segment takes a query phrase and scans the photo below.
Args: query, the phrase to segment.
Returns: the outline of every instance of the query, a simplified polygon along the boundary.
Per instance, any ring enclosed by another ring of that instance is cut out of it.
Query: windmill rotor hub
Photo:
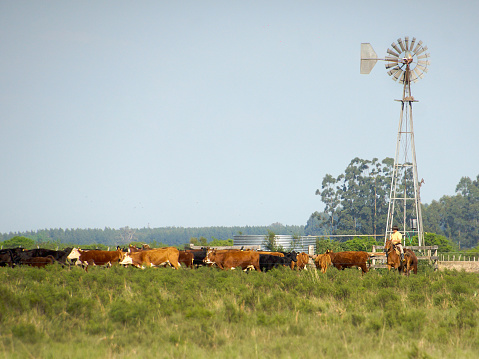
[[[430,53],[426,53],[427,48],[422,41],[418,41],[413,37],[411,41],[408,36],[397,39],[397,43],[393,42],[387,50],[387,54],[385,58],[379,59],[372,47],[370,43],[361,43],[361,65],[360,72],[368,75],[378,60],[385,61],[385,66],[393,80],[403,84],[408,84],[415,82],[424,77],[428,70]]]
[[[396,43],[393,42],[387,51],[388,55],[388,63],[386,63],[386,69],[388,69],[388,73],[394,81],[397,81],[401,84],[408,84],[411,82],[415,82],[424,77],[424,73],[428,71],[427,67],[430,63],[428,59],[430,55],[426,53],[427,47],[423,45],[422,41],[418,41],[413,37],[410,42],[408,35],[403,39],[399,38]]]

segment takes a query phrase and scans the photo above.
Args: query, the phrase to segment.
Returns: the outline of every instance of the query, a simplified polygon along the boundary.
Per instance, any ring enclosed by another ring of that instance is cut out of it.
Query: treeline
[[[128,227],[123,227],[119,229],[115,229],[106,227],[103,229],[45,229],[34,231],[0,234],[0,243],[15,237],[24,237],[29,238],[35,241],[38,246],[44,243],[55,243],[61,246],[62,244],[91,245],[101,244],[107,246],[126,245],[133,242],[164,244],[174,246],[190,243],[191,239],[199,239],[204,238],[208,241],[233,239],[234,235],[267,235],[269,230],[279,234],[304,235],[304,226],[287,225],[283,225],[279,223],[275,223],[269,226],[246,226],[224,227],[193,227],[189,228],[181,227],[147,228],[136,229]]]
[[[385,230],[387,219],[391,179],[394,163],[392,158],[365,160],[356,157],[350,163],[342,174],[336,177],[328,174],[323,178],[320,189],[316,190],[316,195],[320,196],[326,208],[321,212],[314,212],[310,217],[305,227],[305,235],[344,234],[383,234]],[[446,237],[459,247],[472,248],[478,245],[479,239],[479,174],[476,179],[472,180],[468,177],[463,177],[456,188],[456,194],[452,196],[444,196],[438,201],[434,201],[430,204],[422,205],[423,227],[425,232],[432,232]],[[400,186],[407,188],[407,198],[414,197],[414,188],[401,180]],[[402,218],[403,214],[396,209],[397,218]],[[411,213],[405,213],[406,218],[412,218]],[[413,173],[408,173],[410,181]]]

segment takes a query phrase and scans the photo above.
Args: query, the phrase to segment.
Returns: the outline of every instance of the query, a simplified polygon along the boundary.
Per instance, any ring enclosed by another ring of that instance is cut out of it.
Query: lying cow
[[[366,264],[369,258],[369,254],[367,252],[359,251],[351,251],[339,252],[335,253],[330,250],[325,251],[330,257],[333,266],[340,270],[351,267],[356,267],[361,268],[362,274],[367,273],[369,269]]]
[[[204,261],[205,263],[210,264],[216,264],[219,268],[224,269],[231,269],[240,268],[243,270],[253,267],[255,270],[260,271],[259,259],[260,255],[259,253],[252,251],[226,250],[227,251],[213,250],[209,250]]]
[[[330,266],[332,264],[330,255],[326,253],[327,254],[321,254],[317,255],[314,261],[316,268],[321,270],[323,274],[324,273],[325,273],[329,265]]]
[[[124,256],[123,260],[120,261],[120,264],[125,265],[132,265],[139,268],[149,267],[156,266],[164,266],[169,265],[176,269],[180,268],[179,267],[179,249],[172,247],[164,247],[166,248],[153,249],[136,252],[129,253]]]

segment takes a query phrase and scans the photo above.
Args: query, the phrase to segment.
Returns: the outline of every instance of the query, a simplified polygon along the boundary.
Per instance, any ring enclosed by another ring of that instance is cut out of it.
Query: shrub
[[[19,339],[24,342],[30,343],[34,343],[38,342],[43,339],[43,334],[37,330],[35,326],[32,324],[21,323],[14,325],[11,329],[12,333],[15,338]]]

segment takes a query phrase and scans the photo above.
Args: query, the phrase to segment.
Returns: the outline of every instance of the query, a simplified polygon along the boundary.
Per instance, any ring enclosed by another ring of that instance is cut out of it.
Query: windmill
[[[422,41],[418,41],[413,37],[411,42],[407,36],[403,39],[399,38],[396,43],[392,43],[385,58],[378,58],[370,43],[361,43],[361,53],[360,74],[369,74],[378,60],[384,61],[387,72],[393,80],[403,85],[403,94],[401,100],[397,100],[401,105],[395,157],[391,181],[387,220],[385,234],[385,241],[392,232],[392,225],[399,225],[402,229],[404,240],[406,236],[417,235],[419,247],[423,245],[423,230],[420,195],[420,187],[424,180],[419,183],[418,178],[413,125],[412,103],[417,102],[411,94],[411,82],[416,82],[423,77],[428,70],[430,53],[426,53],[427,47],[423,45]]]

